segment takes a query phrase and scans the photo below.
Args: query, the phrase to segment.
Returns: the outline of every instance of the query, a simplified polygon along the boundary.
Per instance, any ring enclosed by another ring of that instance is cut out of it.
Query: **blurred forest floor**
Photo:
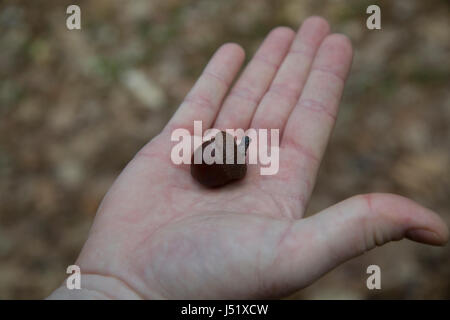
[[[82,9],[82,31],[67,31],[65,23],[67,6],[75,1],[48,0],[44,1],[6,0],[0,4],[0,298],[44,298],[64,280],[66,267],[74,262],[85,240],[99,202],[118,174],[139,148],[160,131],[173,113],[216,48],[226,41],[240,42],[250,57],[270,29],[281,24],[296,28],[309,15],[322,15],[330,21],[333,31],[348,34],[355,46],[355,58],[331,143],[324,160],[309,211],[314,212],[352,195],[372,191],[394,192],[414,199],[440,213],[450,226],[450,123],[449,2],[436,0],[352,1],[294,0],[268,1],[179,1],[115,0],[76,1]],[[434,248],[402,240],[374,250],[341,266],[310,287],[290,298],[450,298],[450,246]],[[369,31],[365,26],[367,6],[377,3],[382,7],[382,30]],[[366,287],[366,268],[371,264],[380,265],[382,272],[382,290],[369,291]]]

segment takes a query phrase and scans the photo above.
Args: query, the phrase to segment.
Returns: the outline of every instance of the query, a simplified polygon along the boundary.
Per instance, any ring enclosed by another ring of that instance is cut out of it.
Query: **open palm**
[[[197,82],[165,129],[142,149],[128,165],[108,192],[99,209],[88,239],[77,262],[85,276],[82,286],[101,297],[122,298],[247,298],[280,297],[306,286],[340,263],[386,242],[404,237],[434,245],[444,244],[448,236],[447,227],[435,213],[399,196],[383,194],[358,195],[335,205],[311,217],[302,219],[315,182],[316,175],[335,121],[339,103],[352,58],[351,42],[344,36],[330,33],[328,23],[318,16],[306,19],[297,34],[287,27],[276,28],[269,34],[231,90],[230,85],[244,61],[244,51],[237,44],[225,44],[214,55]],[[207,189],[195,182],[189,173],[189,165],[174,165],[170,159],[172,129],[185,128],[193,132],[194,120],[201,120],[204,128],[275,128],[280,130],[280,170],[275,176],[261,176],[257,165],[250,165],[246,178],[218,189]]]

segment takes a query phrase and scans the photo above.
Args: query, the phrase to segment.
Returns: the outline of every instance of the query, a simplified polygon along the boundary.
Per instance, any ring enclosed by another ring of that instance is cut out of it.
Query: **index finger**
[[[304,199],[308,199],[313,188],[316,175],[333,127],[335,123],[338,108],[346,79],[350,69],[352,58],[352,46],[350,40],[345,36],[338,34],[334,34],[326,37],[321,45],[315,58],[307,81],[300,97],[288,120],[285,131],[282,137],[281,147],[287,159],[296,159],[292,167],[301,175],[293,174],[293,178],[298,185]]]

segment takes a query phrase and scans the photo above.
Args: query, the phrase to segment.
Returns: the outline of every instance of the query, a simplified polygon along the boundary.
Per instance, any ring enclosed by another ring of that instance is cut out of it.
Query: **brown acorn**
[[[246,174],[247,168],[245,160],[247,150],[251,139],[246,135],[238,146],[235,139],[231,134],[222,131],[210,140],[205,142],[199,147],[194,152],[191,159],[191,174],[195,180],[207,187],[219,187],[236,180],[244,178]],[[222,159],[221,163],[215,163],[221,161],[212,161],[211,157],[218,159]],[[204,158],[205,154],[211,156],[209,159]],[[195,159],[202,161],[195,164]],[[217,158],[215,152],[219,152]]]

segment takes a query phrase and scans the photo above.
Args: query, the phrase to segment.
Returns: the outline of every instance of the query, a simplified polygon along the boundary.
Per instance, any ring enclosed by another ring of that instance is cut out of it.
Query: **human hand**
[[[342,262],[389,241],[406,238],[433,245],[443,245],[448,239],[448,228],[435,213],[403,197],[387,194],[369,194],[352,197],[307,218],[302,219],[315,182],[318,169],[334,124],[340,99],[352,60],[351,42],[344,35],[330,34],[328,23],[321,18],[312,17],[305,20],[297,34],[285,27],[276,28],[267,37],[227,96],[227,92],[244,59],[244,51],[236,44],[224,44],[214,55],[195,85],[163,131],[139,151],[120,175],[105,197],[98,211],[88,239],[76,263],[82,270],[82,289],[78,297],[118,298],[227,299],[281,297],[307,286]],[[249,165],[246,178],[218,189],[206,189],[195,182],[189,173],[189,167],[174,165],[170,159],[172,129],[185,128],[193,132],[193,120],[201,120],[204,128],[280,128],[280,167],[277,175],[261,176],[257,165]],[[50,298],[73,297],[73,293],[61,287]]]

